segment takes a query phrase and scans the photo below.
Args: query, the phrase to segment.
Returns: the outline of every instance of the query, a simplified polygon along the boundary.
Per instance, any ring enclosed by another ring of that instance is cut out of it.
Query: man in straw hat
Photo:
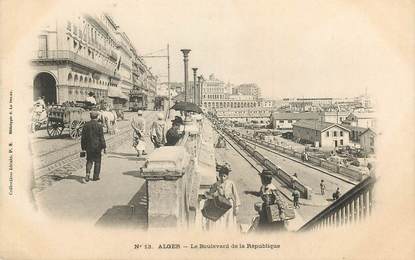
[[[101,168],[101,152],[103,149],[106,154],[106,144],[104,136],[103,129],[102,125],[97,122],[98,112],[92,111],[90,115],[91,120],[84,125],[82,130],[81,143],[81,147],[83,151],[86,151],[86,174],[85,181],[88,182],[90,177],[90,173],[93,163],[94,165],[93,181],[96,181],[100,179],[99,177]]]
[[[143,115],[143,111],[142,110],[138,110],[136,115],[133,116],[131,121],[131,125],[133,129],[133,146],[137,152],[137,157],[139,157],[142,155],[146,155],[145,148],[146,150],[146,144],[144,140],[145,131],[146,127],[145,120],[142,116]]]

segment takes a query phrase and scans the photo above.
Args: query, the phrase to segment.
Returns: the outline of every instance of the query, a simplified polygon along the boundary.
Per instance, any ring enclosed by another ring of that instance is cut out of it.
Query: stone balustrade
[[[148,158],[146,164],[141,170],[142,177],[146,179],[148,199],[148,229],[167,228],[181,228],[200,227],[201,219],[199,206],[200,202],[199,196],[216,181],[215,161],[214,154],[212,129],[209,124],[202,119],[198,118],[198,120],[185,120],[184,130],[185,134],[176,146],[167,146],[156,149]]]

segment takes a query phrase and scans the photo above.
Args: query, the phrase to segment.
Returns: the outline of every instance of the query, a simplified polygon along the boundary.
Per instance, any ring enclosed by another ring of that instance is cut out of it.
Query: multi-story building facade
[[[60,104],[66,101],[84,101],[90,92],[94,91],[97,101],[105,100],[127,104],[129,91],[133,88],[137,78],[144,78],[149,77],[140,72],[134,64],[139,59],[133,46],[126,34],[121,31],[119,27],[109,15],[102,14],[98,16],[84,15],[73,16],[66,19],[57,19],[55,23],[49,25],[40,31],[38,38],[40,44],[31,61],[35,72],[33,84],[34,99],[43,95],[47,104]]]
[[[257,99],[254,95],[232,92],[232,86],[230,83],[225,84],[224,82],[218,79],[212,74],[211,74],[207,80],[202,80],[202,106],[212,111],[217,109],[224,108],[250,108],[257,107],[258,103]]]
[[[274,104],[274,100],[267,98],[259,98],[258,101],[259,106],[264,107],[272,108]]]
[[[235,92],[235,94],[249,95],[255,97],[253,98],[257,99],[261,96],[261,92],[259,87],[255,84],[254,83],[250,83],[248,84],[241,84],[234,88],[233,92]]]
[[[223,120],[228,120],[233,122],[246,123],[252,123],[269,124],[270,122],[271,108],[253,107],[249,109],[243,108],[233,108],[227,107],[229,108],[220,108],[216,109],[216,116]]]

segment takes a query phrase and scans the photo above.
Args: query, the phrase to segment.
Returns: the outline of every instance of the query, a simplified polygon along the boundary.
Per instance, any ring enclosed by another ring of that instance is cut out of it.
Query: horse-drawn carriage
[[[48,108],[47,113],[47,123],[46,128],[47,132],[50,137],[60,137],[62,134],[64,129],[67,128],[69,131],[69,135],[72,139],[76,139],[80,137],[82,133],[82,129],[85,123],[90,120],[90,112],[94,110],[100,114],[98,121],[102,123],[107,132],[109,132],[111,127],[115,127],[114,132],[116,128],[116,123],[117,117],[115,112],[105,111],[100,110],[95,106],[88,105],[84,102],[67,102],[62,105],[55,105]]]
[[[81,136],[84,123],[90,119],[90,111],[83,109],[85,108],[79,107],[53,106],[47,109],[48,119],[46,128],[47,132],[50,137],[60,137],[62,134],[64,129],[68,127],[70,137],[73,139],[79,138]]]

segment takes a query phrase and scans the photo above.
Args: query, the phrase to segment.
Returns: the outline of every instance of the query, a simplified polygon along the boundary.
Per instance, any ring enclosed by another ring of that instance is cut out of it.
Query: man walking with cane
[[[81,147],[82,151],[86,151],[86,174],[85,181],[88,182],[90,178],[90,172],[92,168],[92,165],[94,165],[93,181],[97,181],[101,178],[99,178],[101,166],[101,151],[103,150],[106,155],[106,144],[103,131],[103,126],[97,122],[98,114],[96,111],[91,111],[90,116],[91,120],[84,125],[82,130],[81,143]]]

